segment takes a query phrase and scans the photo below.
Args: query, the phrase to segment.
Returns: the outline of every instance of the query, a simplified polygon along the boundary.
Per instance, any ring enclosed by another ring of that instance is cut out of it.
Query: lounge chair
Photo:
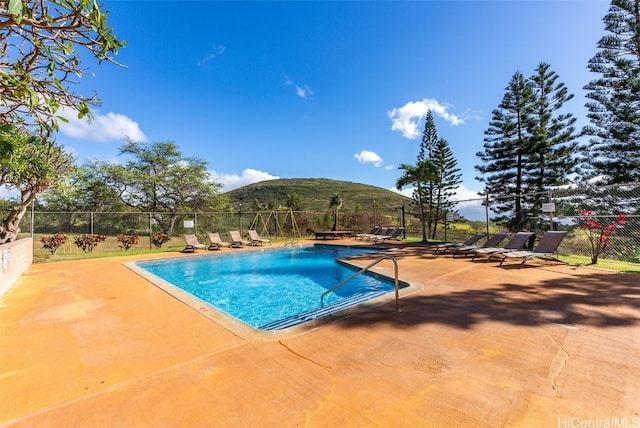
[[[374,242],[379,243],[381,243],[389,239],[392,239],[401,240],[400,235],[403,233],[404,229],[403,227],[398,227],[394,229],[392,229],[392,232],[388,235],[377,235],[375,239],[374,237]]]
[[[199,248],[204,249],[207,247],[203,244],[199,243],[197,238],[194,234],[190,234],[188,235],[184,235],[185,243],[186,241],[186,247],[181,251],[184,253],[194,252]]]
[[[474,245],[478,241],[488,235],[484,233],[480,233],[472,236],[464,242],[460,243],[454,243],[456,242],[449,243],[445,243],[437,244],[431,247],[433,250],[433,254],[437,254],[441,251],[443,253],[454,248],[458,248],[460,247]]]
[[[492,236],[488,238],[486,242],[482,245],[466,245],[449,249],[445,249],[441,254],[449,252],[453,252],[453,257],[460,256],[466,256],[472,253],[472,251],[477,249],[484,248],[488,248],[495,247],[509,235],[506,233],[497,233]]]
[[[515,259],[522,260],[520,264],[520,268],[524,265],[526,261],[536,258],[546,260],[556,261],[560,263],[564,263],[554,256],[554,255],[563,239],[567,233],[567,231],[549,231],[545,232],[536,246],[532,251],[517,251],[500,253],[495,255],[496,259],[501,257],[500,266],[508,259]]]
[[[231,243],[223,241],[222,240],[219,234],[220,233],[208,233],[209,241],[210,239],[210,244],[207,248],[207,250],[219,250],[222,246],[230,247]]]
[[[479,257],[485,257],[489,262],[494,255],[512,251],[520,251],[535,234],[532,232],[518,232],[510,238],[510,240],[502,247],[489,247],[476,249],[472,251],[473,254],[472,261]]]
[[[382,228],[378,226],[374,226],[369,233],[362,233],[358,234],[353,238],[355,239],[359,239],[361,240],[366,239],[379,233],[382,229]]]
[[[385,237],[389,237],[393,233],[394,229],[393,227],[387,227],[385,228],[381,228],[377,233],[365,236],[364,238],[365,240],[374,241],[381,239]]]
[[[269,245],[271,245],[271,241],[269,239],[265,239],[260,237],[256,230],[248,230],[249,238],[250,238],[249,245],[254,245],[254,246],[258,245],[262,245],[265,243],[269,243]]]
[[[249,245],[249,242],[242,239],[241,235],[239,231],[230,231],[229,234],[231,239],[231,243],[230,247],[233,248],[238,248],[243,246],[244,245]]]

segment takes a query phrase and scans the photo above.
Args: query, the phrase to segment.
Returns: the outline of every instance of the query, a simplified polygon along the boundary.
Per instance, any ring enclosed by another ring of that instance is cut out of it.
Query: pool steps
[[[323,317],[374,298],[390,292],[389,290],[378,290],[352,296],[326,306],[299,313],[283,319],[274,321],[259,327],[260,330],[279,330],[287,328],[318,318]]]

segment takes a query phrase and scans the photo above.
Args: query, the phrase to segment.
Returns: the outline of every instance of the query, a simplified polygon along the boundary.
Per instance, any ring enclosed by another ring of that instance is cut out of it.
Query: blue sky
[[[83,56],[88,71],[73,91],[86,94],[97,92],[102,101],[91,124],[75,122],[63,127],[56,139],[82,162],[91,157],[103,160],[125,161],[117,153],[125,138],[146,142],[174,141],[185,155],[203,158],[225,190],[269,178],[326,178],[363,183],[391,189],[401,174],[398,164],[416,162],[427,107],[433,110],[439,136],[447,139],[464,177],[459,198],[472,196],[483,187],[475,179],[476,152],[482,150],[484,133],[511,77],[518,70],[529,77],[540,62],[547,62],[576,97],[565,106],[577,117],[579,126],[587,124],[583,86],[596,76],[586,70],[587,61],[595,54],[597,41],[605,34],[602,20],[609,6],[609,1],[513,1],[305,2],[131,1],[105,0],[111,27],[128,45],[115,57],[126,69],[105,63],[99,65]]]

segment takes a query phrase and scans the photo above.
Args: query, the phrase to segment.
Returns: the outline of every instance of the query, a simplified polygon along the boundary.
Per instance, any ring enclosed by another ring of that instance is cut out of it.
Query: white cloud
[[[459,211],[464,218],[475,221],[482,221],[486,220],[486,213],[485,208],[482,204],[482,198],[479,196],[477,191],[471,190],[462,185],[456,190],[456,194],[452,198],[452,200],[459,201],[455,206],[455,210]],[[390,190],[408,197],[412,197],[414,189],[414,187],[406,187],[399,191],[395,188],[390,188]]]
[[[128,139],[138,142],[144,142],[148,139],[140,129],[138,123],[126,116],[121,114],[110,112],[104,115],[96,111],[92,112],[92,118],[90,122],[86,118],[78,119],[75,111],[68,109],[57,115],[67,118],[68,122],[60,121],[60,131],[67,136],[72,138],[99,142],[122,141]]]
[[[198,65],[201,66],[220,55],[225,52],[225,47],[221,45],[216,45],[214,44],[211,52],[208,52],[199,62],[198,60]]]
[[[411,198],[413,194],[414,188],[415,187],[406,187],[400,190],[396,190],[398,189],[394,187],[393,188],[389,188],[389,190],[407,197]]]
[[[305,99],[313,95],[313,91],[306,85],[302,87],[296,85],[296,92],[299,97]]]
[[[359,153],[354,155],[358,162],[363,164],[366,163],[372,163],[376,167],[380,167],[383,161],[381,157],[377,153],[367,150],[363,150]]]
[[[278,176],[274,176],[266,172],[248,168],[248,169],[243,170],[241,175],[233,174],[222,174],[214,172],[211,172],[214,181],[222,184],[221,192],[227,192],[232,190],[249,184],[267,180],[277,179],[281,178]]]
[[[450,106],[433,99],[426,98],[420,101],[409,102],[403,106],[392,110],[388,112],[388,116],[392,121],[392,130],[401,132],[405,138],[414,139],[421,135],[421,131],[417,130],[420,119],[426,115],[427,111],[431,110],[435,114],[443,118],[448,121],[453,125],[458,125],[464,123],[463,119],[447,111]]]
[[[5,185],[6,186],[0,186],[0,199],[8,199],[17,198],[20,196],[20,192],[17,189],[13,188],[9,191],[9,187]]]
[[[386,170],[394,170],[395,168],[395,166],[393,165],[388,165],[383,168]]]
[[[309,98],[310,97],[314,94],[311,88],[307,85],[301,86],[299,85],[289,77],[285,77],[284,82],[286,86],[294,86],[296,91],[296,93],[300,98],[305,99]]]

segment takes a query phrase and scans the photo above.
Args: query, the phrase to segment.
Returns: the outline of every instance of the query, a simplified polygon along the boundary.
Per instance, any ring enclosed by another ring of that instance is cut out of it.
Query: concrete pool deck
[[[348,316],[284,334],[256,338],[235,333],[158,288],[128,268],[122,263],[159,256],[131,256],[33,265],[0,300],[0,425],[10,427],[212,427],[337,427],[380,426],[539,427],[615,426],[612,422],[625,421],[627,427],[640,426],[640,276],[561,266],[512,269],[486,263],[429,254],[423,248],[407,246],[395,251],[401,279],[414,284],[411,292],[401,296],[399,313],[395,312],[393,298]],[[384,261],[376,272],[393,273],[393,263]]]

